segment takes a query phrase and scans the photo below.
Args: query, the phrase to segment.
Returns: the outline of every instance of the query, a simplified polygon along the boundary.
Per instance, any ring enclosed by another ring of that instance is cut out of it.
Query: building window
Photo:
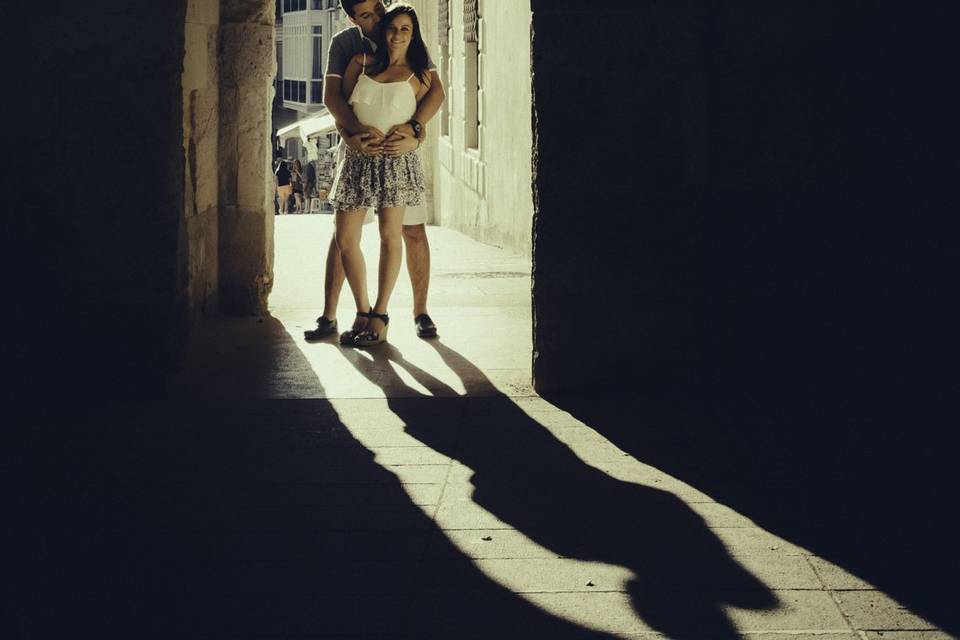
[[[324,8],[323,5],[323,0],[312,0],[311,5],[311,9],[315,10],[319,10]]]
[[[285,101],[293,102],[306,103],[306,81],[285,80],[283,83],[283,96]]]
[[[303,11],[307,9],[307,0],[283,0],[283,9],[284,13],[296,12],[297,11]]]
[[[464,0],[464,83],[465,93],[464,116],[464,145],[468,148],[479,149],[480,127],[480,104],[481,88],[480,65],[481,57],[480,38],[481,22],[477,0]]]
[[[322,26],[313,26],[312,30],[313,34],[312,41],[312,63],[311,90],[310,103],[319,104],[323,103],[322,92],[322,54],[323,50],[322,43]]]
[[[277,44],[277,51],[276,55],[277,63],[277,74],[275,83],[275,87],[278,94],[282,96],[283,89],[282,85],[283,73],[283,49],[282,42],[278,41]]]
[[[447,88],[448,96],[441,106],[440,120],[441,126],[441,136],[450,136],[450,121],[451,117],[450,98],[452,83],[452,63],[450,59],[450,32],[451,26],[449,17],[450,0],[440,0],[439,21],[439,66],[438,70],[443,86]]]

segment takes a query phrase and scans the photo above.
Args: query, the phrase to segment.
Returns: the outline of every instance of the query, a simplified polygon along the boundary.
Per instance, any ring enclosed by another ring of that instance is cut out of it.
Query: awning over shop
[[[285,143],[288,138],[299,137],[305,146],[309,138],[324,135],[336,129],[336,123],[332,115],[326,111],[310,116],[278,130],[277,135],[281,143]]]

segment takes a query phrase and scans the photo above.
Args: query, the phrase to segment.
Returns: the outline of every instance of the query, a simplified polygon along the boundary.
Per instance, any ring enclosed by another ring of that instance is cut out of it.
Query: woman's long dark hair
[[[426,82],[429,57],[426,46],[421,33],[419,21],[415,10],[411,5],[403,3],[397,3],[390,8],[380,21],[380,27],[377,39],[377,50],[374,56],[375,62],[375,68],[382,72],[389,66],[389,53],[386,42],[386,28],[396,18],[402,14],[408,15],[412,21],[413,31],[406,55],[408,65],[421,82]]]

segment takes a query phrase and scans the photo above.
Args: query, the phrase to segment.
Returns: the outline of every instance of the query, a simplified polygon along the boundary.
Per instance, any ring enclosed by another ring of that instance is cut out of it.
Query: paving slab
[[[849,620],[854,629],[867,631],[872,630],[902,630],[906,631],[937,630],[933,624],[925,620],[883,593],[875,590],[868,591],[835,591],[835,597],[840,607]]]
[[[864,633],[864,637],[868,640],[957,640],[955,636],[939,631],[911,630],[913,631],[869,631]]]

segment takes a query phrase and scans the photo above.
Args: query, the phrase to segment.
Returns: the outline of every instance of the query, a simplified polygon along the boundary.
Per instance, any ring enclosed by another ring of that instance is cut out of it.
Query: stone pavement
[[[702,469],[683,466],[704,423],[695,405],[650,409],[643,399],[593,399],[596,415],[543,400],[530,390],[529,263],[445,229],[429,228],[435,259],[431,309],[441,331],[438,340],[418,340],[409,321],[409,282],[402,272],[388,345],[366,351],[340,348],[334,341],[308,345],[301,337],[321,308],[322,261],[331,219],[321,215],[277,219],[277,279],[270,318],[223,318],[206,329],[171,402],[110,408],[76,420],[42,471],[53,485],[78,487],[71,500],[51,493],[35,515],[38,525],[68,522],[70,534],[47,554],[64,569],[53,594],[73,604],[67,623],[34,616],[27,629],[66,632],[89,625],[116,637],[317,638],[606,638],[890,640],[941,640],[952,636],[848,568],[762,526],[716,497],[752,491],[732,466],[710,490],[683,478],[705,478]],[[627,415],[634,441],[607,427]],[[918,599],[920,606],[954,623],[938,602]],[[790,530],[788,519],[763,515],[781,531]],[[375,231],[366,237],[367,255],[375,255]],[[718,431],[710,447],[721,452],[725,435]],[[352,310],[345,293],[341,320]]]

